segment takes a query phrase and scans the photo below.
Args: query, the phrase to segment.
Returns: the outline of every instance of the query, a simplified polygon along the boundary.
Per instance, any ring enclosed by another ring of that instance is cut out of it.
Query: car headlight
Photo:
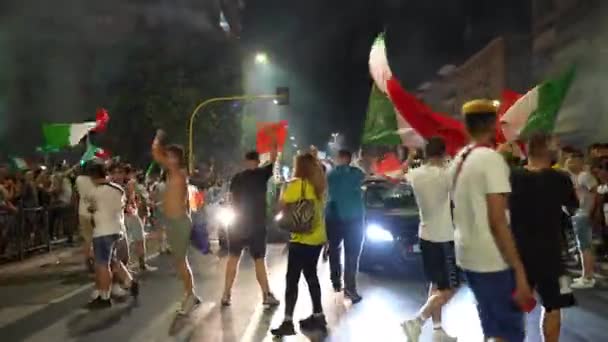
[[[381,226],[377,224],[369,224],[367,227],[366,231],[366,235],[368,239],[373,240],[371,241],[384,242],[393,241],[393,236],[390,231],[389,231],[385,229]]]
[[[236,218],[236,214],[234,210],[232,208],[228,207],[223,207],[218,210],[217,217],[218,221],[224,226],[229,226],[233,224]]]

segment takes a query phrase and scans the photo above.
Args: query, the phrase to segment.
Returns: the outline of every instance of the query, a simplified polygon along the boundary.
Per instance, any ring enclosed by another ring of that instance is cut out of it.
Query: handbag
[[[285,204],[285,208],[280,212],[277,218],[278,227],[283,230],[293,233],[308,233],[312,230],[315,211],[315,205],[313,200],[305,198],[305,181],[301,180],[302,184],[301,189],[301,196],[297,201]]]

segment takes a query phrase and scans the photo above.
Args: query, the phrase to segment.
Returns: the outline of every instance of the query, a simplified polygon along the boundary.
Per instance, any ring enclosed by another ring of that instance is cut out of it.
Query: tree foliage
[[[177,27],[173,30],[140,28],[132,38],[126,62],[120,76],[110,87],[108,94],[112,101],[110,110],[113,114],[106,141],[112,150],[120,151],[127,159],[145,162],[147,149],[155,130],[161,128],[167,132],[172,143],[182,144],[187,147],[188,125],[191,113],[199,103],[209,98],[240,93],[241,82],[240,63],[238,48],[234,42],[217,36],[190,31],[186,28]],[[237,139],[239,128],[235,107],[230,104],[219,104],[204,109],[198,115],[194,126],[195,150],[198,161],[233,154],[239,143]]]

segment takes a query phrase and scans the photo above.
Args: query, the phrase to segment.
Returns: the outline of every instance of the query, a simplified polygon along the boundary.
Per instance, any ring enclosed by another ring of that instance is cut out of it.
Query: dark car
[[[396,183],[381,179],[373,179],[365,182],[363,186],[366,211],[365,226],[365,239],[360,260],[360,269],[364,271],[387,270],[399,272],[403,271],[418,270],[421,266],[418,231],[419,223],[419,213],[413,191],[409,184],[402,182]]]

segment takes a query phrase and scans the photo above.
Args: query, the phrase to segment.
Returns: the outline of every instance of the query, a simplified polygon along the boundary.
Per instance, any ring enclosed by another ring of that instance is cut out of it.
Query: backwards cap
[[[465,116],[479,114],[497,113],[500,105],[499,101],[487,99],[476,99],[466,102],[462,107],[462,114]]]

